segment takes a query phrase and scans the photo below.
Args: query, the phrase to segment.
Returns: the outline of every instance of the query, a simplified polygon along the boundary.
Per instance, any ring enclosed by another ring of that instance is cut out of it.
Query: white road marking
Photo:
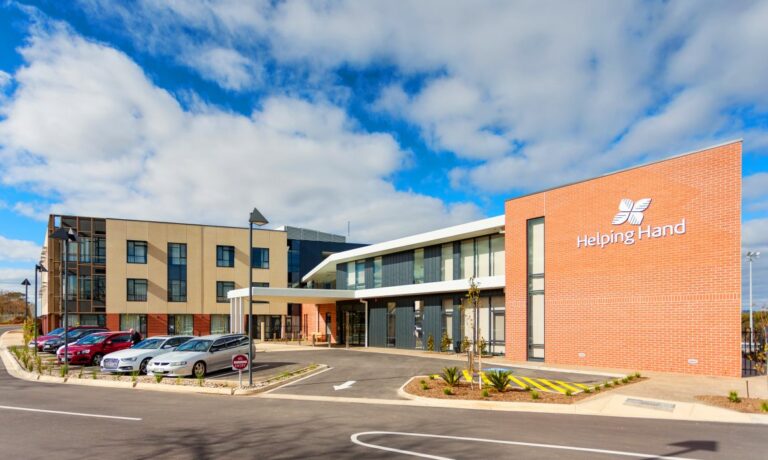
[[[332,367],[328,367],[320,371],[301,378],[290,382],[284,385],[282,385],[262,393],[264,395],[271,393],[278,390],[289,386],[302,381],[309,378],[313,377],[333,369]]]
[[[133,421],[142,421],[142,418],[127,417],[95,414],[94,414],[60,411],[39,409],[19,407],[9,406],[0,406],[0,410],[4,409],[7,410],[26,411],[30,412],[47,413],[53,414],[77,416],[98,418],[102,418]]]
[[[333,385],[333,387],[335,391],[347,389],[351,387],[357,381],[347,381],[340,385]]]
[[[379,434],[444,439],[450,439],[464,441],[479,442],[541,448],[576,451],[610,455],[650,459],[673,460],[696,460],[688,457],[677,457],[659,456],[652,454],[630,452],[570,446],[498,440],[479,438],[427,434],[403,432],[371,431],[367,432],[354,433],[350,438],[353,443],[364,447],[418,457],[436,460],[453,460],[452,458],[427,454],[377,445],[363,442],[358,439],[362,436]]]

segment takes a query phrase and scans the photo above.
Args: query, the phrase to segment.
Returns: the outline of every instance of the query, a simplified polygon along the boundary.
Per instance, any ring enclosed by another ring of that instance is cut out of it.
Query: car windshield
[[[179,346],[175,351],[189,351],[202,352],[207,351],[212,343],[212,341],[208,340],[201,340],[197,339],[195,340],[191,340]]]
[[[66,334],[68,338],[76,338],[81,336],[87,333],[89,331],[85,330],[74,330],[72,331],[71,331]]]
[[[134,349],[158,349],[164,341],[164,339],[146,339],[131,347]]]
[[[88,344],[94,344],[103,342],[107,337],[106,335],[101,335],[95,334],[93,335],[89,335],[79,340],[77,343],[82,345],[83,344],[87,345]]]
[[[57,328],[51,331],[50,331],[48,335],[60,335],[63,333],[64,329],[65,328],[59,327],[61,328]]]

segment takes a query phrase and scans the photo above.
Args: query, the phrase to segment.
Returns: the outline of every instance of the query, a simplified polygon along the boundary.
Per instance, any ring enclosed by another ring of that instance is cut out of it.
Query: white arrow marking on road
[[[336,391],[346,389],[351,387],[357,381],[346,381],[346,382],[340,385],[333,385],[334,390]]]

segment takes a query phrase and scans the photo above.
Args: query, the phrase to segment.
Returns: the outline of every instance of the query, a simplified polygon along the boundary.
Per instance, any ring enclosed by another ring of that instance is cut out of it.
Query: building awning
[[[252,287],[252,292],[253,300],[257,301],[276,302],[317,304],[332,303],[338,301],[355,299],[355,291],[351,290],[321,289],[287,288]],[[233,290],[227,293],[229,299],[243,298],[247,298],[248,294],[247,288]]]

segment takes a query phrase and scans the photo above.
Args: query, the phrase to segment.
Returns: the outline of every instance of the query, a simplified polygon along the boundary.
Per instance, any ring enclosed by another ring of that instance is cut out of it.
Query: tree
[[[470,312],[468,324],[470,325],[472,332],[471,348],[467,350],[468,356],[469,371],[472,375],[480,370],[475,368],[475,358],[478,352],[477,348],[478,344],[477,318],[479,314],[480,290],[474,277],[469,278],[469,288],[465,298],[465,302],[462,303],[462,318],[467,308]]]
[[[24,293],[12,291],[0,291],[0,316],[4,319],[12,319],[25,316],[25,306]]]

